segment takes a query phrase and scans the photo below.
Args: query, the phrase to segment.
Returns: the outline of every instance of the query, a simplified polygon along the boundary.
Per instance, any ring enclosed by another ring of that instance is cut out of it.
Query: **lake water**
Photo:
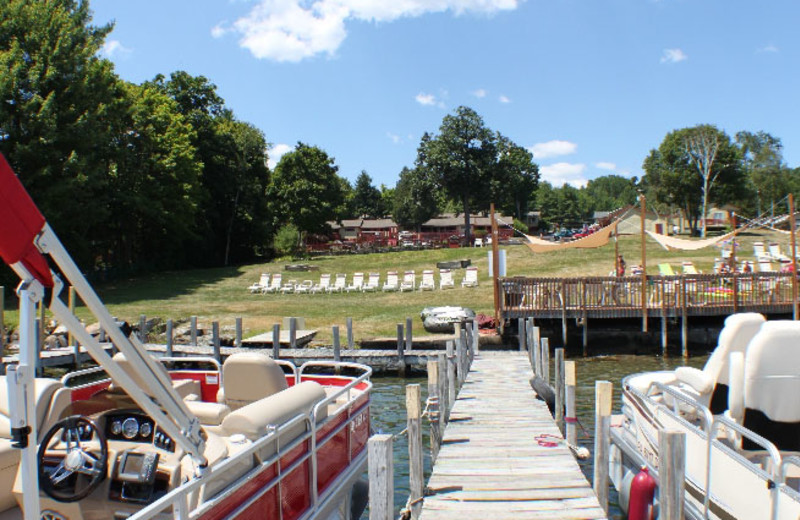
[[[578,387],[576,391],[579,426],[579,444],[593,451],[594,413],[594,386],[596,380],[608,380],[614,384],[614,412],[618,414],[620,393],[619,384],[621,379],[630,373],[660,370],[670,370],[683,365],[702,367],[708,356],[690,357],[686,362],[680,357],[665,358],[657,356],[614,355],[571,359],[577,361]],[[371,409],[373,430],[377,433],[397,434],[405,428],[406,421],[405,402],[405,384],[420,383],[423,402],[427,397],[427,380],[423,378],[385,378],[374,378]],[[394,442],[395,510],[399,511],[405,504],[408,497],[408,450],[405,436],[398,436]],[[610,493],[610,519],[623,520],[624,516],[617,505],[617,495],[612,486]],[[592,459],[578,462],[591,483],[592,477]],[[430,474],[431,468],[430,455],[426,452],[425,463],[426,481]],[[429,447],[428,430],[424,427],[424,445]],[[366,511],[362,518],[369,518]],[[551,366],[551,374],[555,373]]]

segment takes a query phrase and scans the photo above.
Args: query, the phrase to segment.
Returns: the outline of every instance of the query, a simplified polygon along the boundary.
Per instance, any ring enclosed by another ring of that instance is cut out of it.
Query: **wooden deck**
[[[532,519],[563,520],[604,519],[606,515],[568,447],[561,442],[554,446],[540,445],[536,436],[551,435],[563,438],[544,402],[537,400],[529,384],[532,373],[526,353],[482,352],[474,360],[471,369],[452,409],[449,423],[444,432],[442,446],[427,486],[433,494],[425,498],[420,520],[479,520]]]

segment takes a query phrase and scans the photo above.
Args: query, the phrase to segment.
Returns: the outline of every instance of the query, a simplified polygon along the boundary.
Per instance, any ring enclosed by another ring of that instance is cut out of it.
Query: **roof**
[[[362,229],[386,229],[388,228],[397,227],[397,225],[392,219],[388,218],[382,219],[363,219],[363,220],[361,225]]]
[[[464,214],[446,213],[433,218],[421,225],[424,227],[451,227],[462,226],[464,223]],[[472,226],[485,226],[487,227],[491,225],[491,220],[490,216],[485,216],[481,214],[470,214],[470,222]],[[498,213],[495,213],[497,219],[504,221],[509,223],[513,221],[513,217],[509,216],[504,216]]]

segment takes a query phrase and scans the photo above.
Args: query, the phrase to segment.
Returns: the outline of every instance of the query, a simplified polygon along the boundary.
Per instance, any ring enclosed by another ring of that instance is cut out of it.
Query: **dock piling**
[[[272,356],[274,360],[280,359],[280,324],[273,324],[272,342],[273,352]]]
[[[448,367],[449,365],[446,354],[441,353],[437,355],[438,389],[437,393],[440,402],[439,409],[440,409],[439,422],[440,434],[443,435],[446,423],[449,418],[450,401],[449,396],[449,384]]]
[[[406,385],[407,432],[408,436],[409,466],[409,488],[410,492],[409,501],[412,520],[417,520],[422,508],[421,500],[423,496],[424,481],[423,468],[422,433],[421,429],[420,384],[415,384]]]
[[[542,378],[550,385],[550,372],[549,363],[550,359],[549,342],[549,338],[545,337],[540,339],[541,349],[542,354],[541,357],[541,362]]]
[[[439,381],[439,360],[429,358],[427,362],[428,388],[428,403],[430,430],[430,438],[431,460],[435,462],[440,446],[441,442],[440,417],[443,413],[442,408],[443,401],[441,397]]]
[[[217,362],[221,362],[221,350],[219,328],[219,321],[212,321],[212,332],[213,354],[214,358]]]
[[[576,412],[576,365],[575,361],[564,361],[565,385],[565,399],[566,411],[565,420],[566,440],[573,445],[577,445],[577,430],[576,425],[577,421]]]
[[[479,328],[477,320],[472,320],[472,329],[473,333],[472,338],[473,342],[472,347],[472,352],[473,356],[478,353],[479,353],[480,349],[479,336]]]
[[[341,360],[340,343],[340,339],[339,326],[335,324],[332,328],[333,344],[333,352],[334,362],[340,362]]]
[[[295,349],[297,345],[297,318],[292,316],[289,320],[289,338],[290,348]]]
[[[464,344],[463,340],[459,338],[455,340],[456,354],[456,380],[458,388],[460,389],[464,382],[465,378],[465,365],[464,358],[465,360]]]
[[[447,419],[449,423],[449,410],[454,406],[456,395],[456,361],[454,351],[454,345],[453,341],[447,341],[446,346],[447,370],[448,400],[448,409]]]
[[[524,318],[520,318],[517,320],[518,324],[518,337],[519,351],[527,351],[527,340],[526,342],[527,328],[526,321]]]
[[[174,327],[174,323],[172,319],[168,319],[166,325],[166,357],[173,357]]]
[[[554,367],[555,377],[555,418],[557,425],[561,426],[564,415],[564,387],[565,383],[564,376],[564,348],[557,348],[555,351],[555,363]]]
[[[190,316],[190,344],[197,347],[197,316]]]
[[[595,390],[595,419],[594,474],[593,487],[600,504],[606,512],[608,512],[609,464],[610,425],[613,385],[608,381],[596,381]]]
[[[398,366],[398,377],[404,377],[406,373],[406,368],[404,348],[404,327],[403,323],[397,323],[397,344]]]
[[[346,325],[347,341],[348,349],[350,350],[354,349],[353,325],[353,321],[352,317],[346,317]]]
[[[406,351],[411,352],[413,348],[412,323],[413,321],[411,317],[406,317],[406,328],[405,347]]]
[[[369,520],[393,520],[394,509],[393,460],[393,436],[386,434],[380,434],[371,436],[368,441],[369,506]]]
[[[660,520],[684,520],[683,502],[685,483],[684,479],[685,467],[686,433],[678,431],[659,430],[659,484]]]
[[[235,317],[235,338],[234,345],[237,349],[242,347],[243,330],[242,321],[242,317]]]
[[[147,318],[145,314],[141,314],[139,318],[139,339],[143,344],[147,342],[146,325]]]

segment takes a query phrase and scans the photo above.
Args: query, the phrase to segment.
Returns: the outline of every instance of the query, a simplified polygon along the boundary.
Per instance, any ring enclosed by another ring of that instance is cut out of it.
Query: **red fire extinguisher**
[[[641,470],[634,478],[631,484],[628,512],[628,520],[650,520],[650,513],[652,508],[656,484],[655,479],[650,475],[646,466],[642,466]]]

